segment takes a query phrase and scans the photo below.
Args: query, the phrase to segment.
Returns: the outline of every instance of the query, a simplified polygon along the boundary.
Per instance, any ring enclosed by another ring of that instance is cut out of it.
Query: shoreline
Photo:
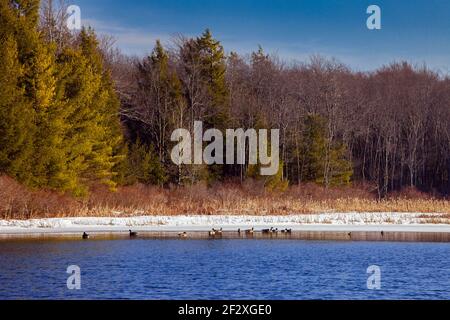
[[[395,238],[404,237],[399,235],[411,234],[448,235],[450,240],[450,223],[426,223],[427,219],[422,219],[422,213],[324,213],[315,215],[259,216],[225,215],[209,216],[195,215],[173,216],[102,217],[54,218],[23,220],[0,220],[0,239],[26,237],[56,237],[60,236],[77,237],[84,232],[104,237],[122,237],[128,235],[128,229],[138,232],[144,237],[154,237],[169,238],[178,237],[179,233],[187,232],[194,238],[208,237],[208,232],[213,228],[218,229],[223,228],[224,237],[241,238],[245,230],[254,228],[255,235],[259,235],[263,229],[276,228],[280,230],[291,229],[296,238],[310,237],[315,238],[315,234],[329,234],[321,236],[327,238],[335,235],[338,239],[351,233],[355,234],[376,235],[383,233],[396,234]],[[440,214],[435,214],[435,219],[439,219]],[[288,237],[280,232],[283,238]],[[238,229],[243,231],[238,235]]]
[[[220,235],[211,236],[208,230],[182,228],[172,230],[165,228],[158,229],[138,228],[132,230],[138,233],[135,237],[130,237],[128,230],[87,230],[90,238],[82,239],[82,230],[49,230],[43,231],[31,230],[25,233],[21,232],[0,233],[0,242],[19,241],[95,241],[134,240],[175,240],[179,241],[190,240],[202,240],[206,241],[223,240],[266,240],[277,241],[290,240],[313,241],[338,241],[353,242],[357,241],[376,242],[431,242],[450,243],[450,230],[439,227],[434,228],[418,229],[415,225],[408,229],[382,225],[369,228],[343,226],[339,228],[324,228],[324,226],[307,226],[303,229],[297,228],[288,233],[267,234],[256,228],[254,233],[249,234],[244,231],[229,230],[225,229]]]
[[[292,225],[262,224],[257,225],[227,225],[221,226],[224,232],[235,232],[239,229],[243,231],[255,227],[255,233],[271,227],[278,228],[279,230],[290,229],[294,232],[380,232],[411,233],[450,233],[450,225],[436,224],[384,224],[362,225],[330,225],[326,224]],[[114,234],[127,233],[130,229],[137,232],[146,233],[178,233],[182,232],[201,233],[208,233],[214,226],[196,226],[180,225],[178,226],[138,226],[134,227],[128,226],[115,226],[111,227],[103,226],[90,226],[82,227],[60,228],[0,228],[0,235],[65,235],[73,235],[85,232],[104,234]]]

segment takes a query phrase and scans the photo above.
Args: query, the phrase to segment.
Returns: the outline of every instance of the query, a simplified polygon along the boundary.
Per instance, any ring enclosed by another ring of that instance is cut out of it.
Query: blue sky
[[[227,51],[236,51],[243,54],[252,52],[260,45],[269,53],[275,53],[285,60],[305,61],[313,54],[320,54],[329,57],[334,57],[357,70],[371,70],[393,61],[406,60],[414,64],[426,64],[445,73],[450,73],[450,0],[252,0],[72,0],[68,3],[80,6],[84,24],[91,24],[98,32],[112,34],[117,40],[117,45],[127,54],[145,55],[151,51],[156,39],[160,39],[165,43],[169,43],[172,37],[181,34],[188,36],[197,36],[207,28],[211,29],[215,37],[221,41]],[[382,11],[382,29],[373,31],[367,29],[366,24],[367,17],[366,10],[371,3],[380,6]]]

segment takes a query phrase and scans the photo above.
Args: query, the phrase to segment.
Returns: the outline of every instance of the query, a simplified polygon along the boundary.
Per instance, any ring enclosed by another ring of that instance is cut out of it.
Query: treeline
[[[162,185],[231,180],[259,179],[269,188],[283,190],[287,185],[314,182],[327,186],[336,186],[359,182],[371,184],[380,197],[404,187],[415,187],[428,192],[446,194],[450,193],[450,79],[424,67],[414,67],[406,63],[393,63],[373,72],[363,73],[355,72],[337,61],[314,57],[308,63],[287,63],[264,53],[262,48],[247,56],[227,52],[208,30],[196,38],[176,38],[168,48],[157,42],[151,54],[146,58],[126,57],[116,50],[108,38],[99,39],[91,29],[84,29],[75,35],[64,28],[64,10],[55,10],[47,0],[40,8],[37,0],[20,1],[0,0],[0,159],[0,171],[36,188],[48,188],[84,195],[93,184],[100,182],[111,186],[139,183]],[[259,177],[257,168],[248,165],[176,166],[169,157],[174,143],[169,140],[174,129],[185,128],[192,132],[194,121],[203,121],[205,128],[280,129],[280,171],[275,177]]]
[[[267,188],[283,190],[290,182],[317,182],[328,186],[349,184],[353,173],[348,147],[343,140],[329,135],[330,121],[323,115],[317,112],[303,113],[294,127],[290,127],[296,109],[289,110],[286,99],[290,98],[284,83],[278,82],[285,70],[261,50],[252,54],[249,63],[234,53],[227,56],[219,43],[207,29],[200,37],[191,39],[179,38],[174,41],[175,49],[167,50],[158,41],[151,55],[143,59],[122,60],[114,73],[123,76],[128,71],[128,78],[118,78],[119,91],[122,98],[121,116],[126,127],[129,141],[138,145],[143,144],[156,154],[162,170],[165,174],[151,179],[160,183],[168,181],[183,183],[194,183],[202,179],[209,182],[233,178],[243,180],[247,178],[264,180]],[[170,140],[172,131],[178,128],[186,128],[192,133],[194,121],[203,121],[205,130],[211,128],[223,130],[227,128],[260,129],[281,129],[282,165],[277,175],[270,177],[261,177],[257,166],[246,164],[219,166],[201,166],[197,165],[177,167],[171,162],[170,155],[174,143]]]
[[[169,160],[170,132],[179,127],[191,129],[194,120],[201,120],[216,128],[276,128],[281,130],[280,138],[282,170],[277,177],[268,178],[267,184],[278,186],[280,181],[295,184],[310,182],[333,186],[357,182],[371,184],[380,197],[406,187],[414,187],[427,192],[446,194],[450,193],[450,79],[424,67],[414,67],[405,62],[393,63],[373,72],[355,72],[339,62],[315,56],[308,63],[285,63],[276,57],[265,54],[262,48],[245,57],[232,52],[227,56],[219,42],[207,31],[196,39],[179,38],[166,50],[158,42],[152,54],[144,59],[122,59],[115,71],[123,77],[117,79],[122,101],[122,115],[130,141],[139,141],[155,150],[165,171],[171,180],[223,179],[229,177],[244,179],[250,177],[255,178],[254,169],[246,165],[204,169],[197,167],[176,169]],[[126,69],[128,77],[123,76]]]

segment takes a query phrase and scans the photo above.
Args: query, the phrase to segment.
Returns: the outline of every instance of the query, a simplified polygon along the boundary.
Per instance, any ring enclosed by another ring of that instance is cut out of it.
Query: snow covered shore
[[[450,219],[439,214],[403,213],[325,213],[321,214],[310,214],[279,216],[224,215],[206,216],[202,215],[172,216],[107,217],[54,218],[50,219],[12,220],[0,220],[0,234],[60,233],[75,233],[85,231],[98,232],[126,231],[130,229],[141,231],[204,231],[213,228],[222,227],[226,230],[235,230],[239,228],[256,227],[254,228],[276,227],[283,228],[287,227],[295,230],[314,231],[373,231],[377,230],[415,232],[450,232]]]

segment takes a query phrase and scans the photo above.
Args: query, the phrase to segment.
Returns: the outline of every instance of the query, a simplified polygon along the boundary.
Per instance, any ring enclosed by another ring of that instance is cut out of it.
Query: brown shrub
[[[346,198],[351,198],[366,199],[375,200],[377,196],[373,193],[374,187],[370,185],[365,184],[350,186],[334,187],[326,188],[317,184],[313,183],[307,183],[290,187],[287,193],[290,197],[301,199],[307,199],[319,201],[320,200],[334,200]]]
[[[1,218],[6,219],[23,215],[23,218],[26,218],[28,214],[26,208],[29,200],[30,194],[25,188],[11,178],[4,176],[0,176],[0,208]]]
[[[92,187],[89,197],[84,199],[78,199],[52,191],[31,191],[10,178],[0,175],[0,219],[26,219],[42,217],[103,216],[168,215],[201,214],[206,215],[223,214],[270,215],[309,214],[324,212],[413,212],[450,214],[450,201],[434,199],[414,190],[406,190],[379,201],[371,191],[371,186],[356,186],[340,188],[325,188],[312,184],[293,186],[283,193],[266,191],[260,181],[249,180],[242,184],[234,182],[216,183],[209,187],[203,183],[183,187],[173,186],[167,189],[139,184],[131,186],[121,187],[115,193],[102,186]]]
[[[402,191],[397,191],[391,192],[388,196],[389,199],[417,199],[428,200],[433,199],[433,195],[421,191],[414,187],[407,187],[400,190]]]
[[[70,196],[55,192],[42,190],[36,191],[29,190],[11,178],[4,176],[0,176],[0,217],[7,219],[13,218],[18,219],[30,219],[36,217],[48,217],[63,216],[78,215],[82,207],[78,201]]]

